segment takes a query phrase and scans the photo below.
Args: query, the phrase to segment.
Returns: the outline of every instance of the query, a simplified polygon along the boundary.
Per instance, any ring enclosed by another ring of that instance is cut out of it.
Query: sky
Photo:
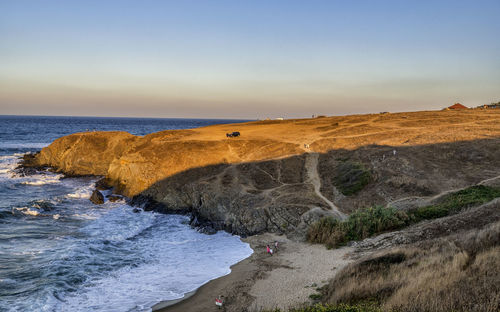
[[[442,109],[457,102],[471,107],[500,100],[500,1],[431,1],[325,0],[289,1],[145,0],[138,1],[44,0],[28,1],[0,0],[0,114],[214,118],[284,118],[367,113]]]

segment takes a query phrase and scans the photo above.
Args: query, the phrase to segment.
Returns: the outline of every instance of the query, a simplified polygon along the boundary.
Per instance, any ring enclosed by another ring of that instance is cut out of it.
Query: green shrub
[[[328,304],[317,304],[312,306],[301,308],[291,309],[287,312],[380,312],[382,311],[378,305],[373,303],[367,303],[365,304],[355,304],[357,305],[339,304],[334,305]],[[268,312],[286,312],[279,309],[276,309]]]
[[[351,214],[347,220],[344,223],[347,241],[356,240],[360,240],[378,233],[391,230],[397,229],[407,224],[409,218],[405,212],[397,210],[391,207],[376,206],[365,209],[360,209]]]
[[[372,179],[372,174],[362,163],[350,161],[344,161],[336,167],[333,183],[340,192],[346,196],[353,195],[357,193],[365,187]]]
[[[442,201],[438,204],[419,208],[410,211],[411,216],[415,217],[415,221],[418,221],[426,219],[432,219],[446,216],[464,209],[467,208],[488,202],[500,196],[500,189],[498,189],[482,185],[477,185],[450,194],[444,197]]]
[[[360,240],[383,232],[395,230],[423,220],[443,217],[457,212],[463,209],[485,203],[494,199],[500,196],[500,189],[479,185],[449,194],[438,204],[414,209],[407,212],[397,210],[391,207],[387,207],[377,206],[358,210],[353,213],[344,221],[340,221],[331,217],[323,218],[309,227],[307,236],[308,242],[325,244],[329,248],[339,247],[350,241]]]
[[[309,298],[313,300],[320,300],[322,297],[322,295],[318,293],[314,293],[314,294],[309,295]]]
[[[331,217],[322,218],[316,223],[310,226],[307,236],[308,241],[315,243],[321,243],[326,244],[328,248],[337,247],[343,245],[349,241],[356,240],[360,240],[381,232],[397,229],[407,224],[409,217],[405,212],[399,211],[391,207],[376,206],[370,208],[358,210],[350,215],[346,221],[339,221]]]

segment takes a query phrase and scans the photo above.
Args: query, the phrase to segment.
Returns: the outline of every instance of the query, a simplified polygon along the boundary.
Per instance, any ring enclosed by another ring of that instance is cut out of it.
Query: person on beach
[[[274,243],[275,247],[275,250],[277,253],[278,249],[278,241],[275,241],[275,245]]]
[[[223,297],[225,296],[219,296],[219,297],[215,299],[215,303],[218,308],[220,309],[223,305]]]
[[[272,250],[269,245],[266,245],[266,252],[272,256]]]

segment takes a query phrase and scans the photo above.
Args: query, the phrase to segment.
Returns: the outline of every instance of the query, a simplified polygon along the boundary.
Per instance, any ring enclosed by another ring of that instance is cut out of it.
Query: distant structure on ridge
[[[447,110],[462,110],[467,109],[469,108],[459,103],[455,103],[455,104],[444,109]]]

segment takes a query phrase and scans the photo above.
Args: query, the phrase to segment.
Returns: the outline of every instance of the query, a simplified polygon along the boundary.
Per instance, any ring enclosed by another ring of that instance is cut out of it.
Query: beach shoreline
[[[196,290],[187,294],[183,298],[159,302],[152,311],[164,312],[199,311],[220,311],[215,304],[216,297],[223,296],[225,311],[260,311],[264,309],[280,308],[285,309],[307,303],[311,303],[310,295],[316,292],[316,288],[322,286],[342,268],[352,261],[349,256],[353,248],[344,248],[332,250],[328,250],[323,246],[289,240],[284,236],[266,233],[249,237],[241,240],[249,243],[254,252],[251,256],[231,266],[231,273],[210,281],[201,286]],[[266,244],[274,244],[275,240],[279,242],[279,248],[273,256],[266,253]],[[289,285],[286,287],[278,287],[283,285]]]

